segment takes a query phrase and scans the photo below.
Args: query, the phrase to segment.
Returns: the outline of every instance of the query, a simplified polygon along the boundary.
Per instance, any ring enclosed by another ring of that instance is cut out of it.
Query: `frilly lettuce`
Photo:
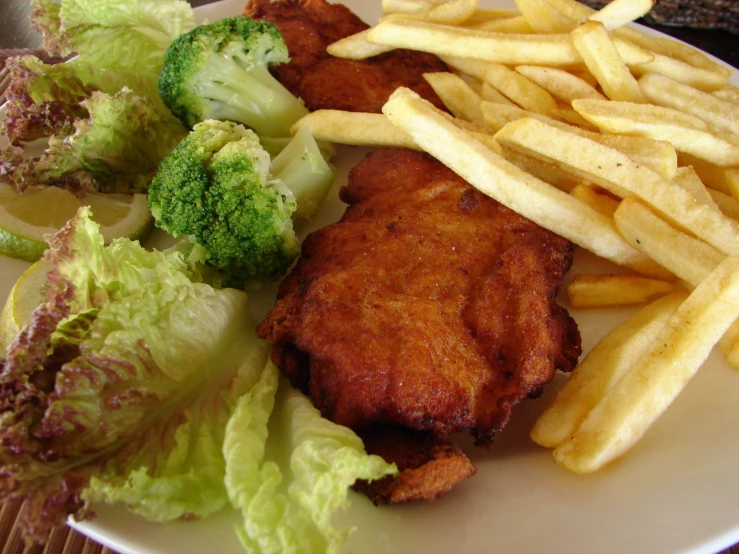
[[[49,65],[31,56],[10,59],[9,65],[11,78],[3,130],[13,145],[0,150],[0,179],[22,190],[30,184],[44,184],[64,187],[75,191],[136,192],[145,189],[159,161],[187,132],[160,99],[156,83],[167,47],[176,37],[194,26],[194,16],[190,4],[181,0],[63,0],[60,5],[47,0],[33,0],[32,21],[43,34],[49,54],[75,57],[61,64]],[[49,137],[50,147],[39,161],[25,161],[22,143]],[[152,135],[158,135],[159,139],[152,141]]]
[[[85,209],[52,242],[47,258],[55,265],[48,278],[47,303],[39,307],[9,348],[0,381],[0,490],[3,498],[25,498],[25,532],[30,539],[40,540],[69,513],[85,517],[90,498],[126,501],[133,510],[161,520],[207,515],[227,505],[228,499],[223,480],[225,463],[221,452],[224,429],[238,398],[258,382],[267,354],[267,344],[256,337],[245,293],[231,289],[218,290],[197,281],[199,273],[180,252],[149,253],[133,242],[118,239],[107,249]]]
[[[336,552],[349,531],[336,529],[331,522],[332,513],[348,504],[348,487],[357,479],[377,479],[395,471],[395,467],[365,452],[361,440],[350,430],[323,419],[303,394],[291,388],[267,358],[268,344],[257,338],[244,291],[216,289],[206,282],[209,274],[201,272],[202,253],[186,243],[165,252],[147,251],[136,242],[120,238],[105,247],[97,225],[89,219],[89,209],[83,208],[51,241],[46,256],[54,268],[48,273],[46,299],[9,347],[0,377],[0,500],[25,500],[22,518],[26,538],[42,542],[50,529],[70,514],[79,519],[91,515],[90,506],[96,502],[121,503],[146,518],[159,522],[204,517],[232,504],[245,518],[236,531],[249,552]]]
[[[353,431],[323,418],[307,397],[290,386],[269,361],[260,381],[247,396],[242,397],[226,429],[224,452],[226,460],[226,486],[233,505],[242,512],[244,522],[236,527],[239,538],[248,552],[283,554],[296,553],[336,553],[350,531],[336,529],[331,521],[333,514],[348,505],[348,488],[358,479],[374,480],[394,473],[398,470],[378,456],[366,454],[361,440]]]

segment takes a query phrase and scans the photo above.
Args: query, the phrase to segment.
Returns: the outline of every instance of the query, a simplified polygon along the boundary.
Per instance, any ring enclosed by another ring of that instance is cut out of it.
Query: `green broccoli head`
[[[225,285],[241,288],[248,282],[281,277],[299,253],[299,242],[294,232],[291,217],[298,205],[290,189],[280,180],[271,178],[269,154],[261,147],[258,137],[250,130],[231,122],[208,120],[195,125],[194,129],[161,163],[149,191],[149,204],[158,226],[174,236],[185,235],[205,248],[207,262],[222,270]]]
[[[291,125],[307,113],[306,107],[270,74],[268,65],[289,62],[287,46],[277,27],[268,22],[254,20],[244,15],[202,25],[178,37],[167,50],[158,83],[161,96],[171,111],[187,125],[191,126],[206,119],[232,120],[253,128],[259,135],[276,136],[288,136]]]

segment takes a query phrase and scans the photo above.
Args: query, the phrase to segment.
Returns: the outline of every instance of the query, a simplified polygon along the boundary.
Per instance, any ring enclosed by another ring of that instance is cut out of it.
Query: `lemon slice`
[[[0,314],[0,358],[20,329],[29,322],[33,311],[44,299],[44,288],[47,273],[52,267],[51,262],[40,260],[28,268],[20,277],[13,287]]]
[[[92,219],[101,225],[101,232],[107,244],[114,238],[122,237],[143,240],[152,229],[153,219],[148,209],[146,196],[142,194],[129,195],[88,193],[82,198],[78,198],[68,191],[55,187],[30,187],[21,194],[16,193],[9,185],[0,184],[0,254],[28,261],[38,260],[47,246],[44,237],[58,231],[77,211],[82,205],[89,205],[92,209]]]

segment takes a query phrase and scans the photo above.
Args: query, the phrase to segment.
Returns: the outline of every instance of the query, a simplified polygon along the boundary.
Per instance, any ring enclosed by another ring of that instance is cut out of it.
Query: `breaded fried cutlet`
[[[325,417],[361,432],[379,425],[396,427],[444,441],[459,431],[471,433],[480,445],[490,445],[494,436],[509,421],[513,407],[527,397],[537,395],[558,370],[571,371],[580,353],[580,338],[576,323],[555,299],[563,277],[573,261],[573,245],[480,193],[430,155],[402,149],[379,149],[370,154],[352,170],[340,196],[349,206],[341,221],[308,235],[298,264],[279,288],[277,304],[257,329],[260,336],[273,342],[272,358],[294,385],[306,391]]]
[[[401,86],[410,88],[442,110],[446,108],[423,77],[423,73],[448,71],[447,66],[434,55],[408,50],[396,50],[365,60],[351,60],[332,57],[326,51],[327,46],[338,40],[367,29],[367,25],[342,4],[330,4],[322,0],[281,0],[273,3],[268,0],[250,0],[244,14],[256,19],[264,19],[276,25],[286,41],[291,59],[289,63],[280,65],[273,69],[274,76],[296,96],[302,98],[309,110],[332,109],[359,112],[380,113],[382,107],[394,90]]]

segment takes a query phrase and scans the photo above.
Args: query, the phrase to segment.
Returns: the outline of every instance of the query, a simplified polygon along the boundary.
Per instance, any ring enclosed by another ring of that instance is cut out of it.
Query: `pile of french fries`
[[[594,472],[632,447],[686,385],[718,343],[731,366],[739,369],[739,88],[729,83],[731,70],[681,42],[644,33],[627,24],[649,11],[652,0],[615,0],[598,12],[573,0],[516,0],[516,10],[481,9],[477,0],[383,0],[384,15],[377,26],[330,45],[329,54],[361,60],[401,47],[437,54],[453,71],[424,75],[451,114],[442,112],[410,90],[398,88],[378,115],[325,110],[311,113],[294,126],[306,126],[318,140],[355,145],[407,147],[428,152],[481,191],[543,227],[621,267],[609,275],[577,275],[567,289],[572,306],[579,308],[644,304],[637,313],[601,340],[585,357],[532,430],[532,439],[553,450],[555,461],[575,472]]]

